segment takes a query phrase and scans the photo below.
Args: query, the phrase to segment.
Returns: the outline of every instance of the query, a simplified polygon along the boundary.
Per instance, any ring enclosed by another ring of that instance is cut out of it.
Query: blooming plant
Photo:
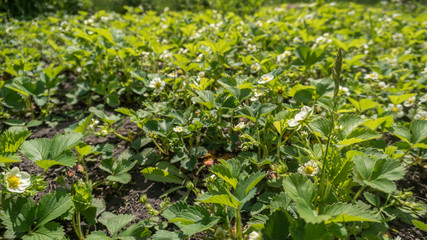
[[[4,174],[4,180],[6,183],[6,189],[11,192],[16,193],[23,193],[31,184],[31,176],[26,172],[21,172],[18,167],[14,167],[8,172]]]

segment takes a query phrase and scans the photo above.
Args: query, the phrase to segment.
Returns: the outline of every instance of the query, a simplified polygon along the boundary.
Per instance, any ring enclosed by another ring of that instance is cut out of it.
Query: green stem
[[[80,212],[77,212],[77,225],[79,233],[80,238],[78,238],[83,240],[84,238],[84,237],[82,233],[81,225]]]
[[[86,182],[90,181],[89,180],[88,176],[88,172],[87,167],[83,158],[83,156],[82,156],[79,162],[81,163],[84,169],[85,173]]]
[[[108,181],[106,179],[102,179],[104,180],[98,181],[98,182],[93,184],[92,187],[92,189],[94,189],[99,186]]]
[[[366,184],[362,186],[356,194],[352,201],[351,202],[352,205],[356,200],[366,187],[367,185]]]
[[[236,227],[235,231],[236,231],[235,239],[237,240],[241,240],[243,239],[242,235],[242,231],[241,216],[239,208],[239,206],[236,210],[235,208],[236,214]]]
[[[231,115],[230,123],[229,134],[233,133],[232,132],[233,125],[234,121],[234,113],[235,113],[233,108]]]
[[[129,142],[133,142],[132,141],[131,139],[124,136],[120,134],[114,130],[113,131],[113,132],[116,136]]]
[[[316,139],[318,142],[322,152],[322,157],[324,153],[323,145],[322,145],[320,140],[318,136],[314,133],[313,129],[311,128],[309,124],[307,124],[308,129],[309,129],[316,138]]]
[[[277,148],[277,156],[279,160],[280,158],[280,154],[281,156],[280,151],[280,147],[282,142],[281,142],[283,135],[283,133],[281,133],[280,135],[279,133],[279,138]]]
[[[165,154],[165,152],[158,144],[153,137],[152,140],[153,142],[159,150],[164,154]]]
[[[259,157],[258,161],[261,161],[261,142],[259,130],[258,119],[256,119],[255,124],[255,129],[257,134],[258,150],[258,159]]]

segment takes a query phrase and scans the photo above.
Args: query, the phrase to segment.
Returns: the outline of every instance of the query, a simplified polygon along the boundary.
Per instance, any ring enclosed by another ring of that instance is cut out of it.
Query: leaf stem
[[[368,185],[364,184],[359,190],[356,194],[351,202],[352,205],[356,200],[366,187]]]

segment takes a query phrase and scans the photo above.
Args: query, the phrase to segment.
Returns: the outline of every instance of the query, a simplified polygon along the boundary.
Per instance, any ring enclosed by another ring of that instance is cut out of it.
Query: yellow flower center
[[[304,170],[305,173],[309,175],[310,175],[314,172],[314,168],[311,166],[306,166]]]
[[[20,185],[21,181],[20,183],[20,178],[18,176],[14,175],[9,177],[8,176],[7,181],[8,183],[10,188],[16,189]]]
[[[423,116],[419,118],[422,120],[426,120],[427,118],[427,117]]]
[[[157,89],[161,88],[161,83],[160,82],[156,82],[154,85],[156,89],[157,87]]]
[[[394,106],[392,109],[394,112],[398,112],[398,108]]]

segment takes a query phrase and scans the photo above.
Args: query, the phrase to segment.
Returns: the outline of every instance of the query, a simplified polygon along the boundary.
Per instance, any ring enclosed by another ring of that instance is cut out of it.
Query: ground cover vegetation
[[[416,3],[385,2],[371,6],[348,3],[293,4],[260,8],[252,14],[240,14],[230,11],[205,10],[201,12],[145,11],[137,7],[127,7],[124,14],[105,12],[51,15],[21,21],[4,15],[0,23],[0,131],[1,196],[0,233],[5,239],[252,239],[407,239],[423,239],[426,235],[427,195],[425,161],[427,157],[427,8]]]

